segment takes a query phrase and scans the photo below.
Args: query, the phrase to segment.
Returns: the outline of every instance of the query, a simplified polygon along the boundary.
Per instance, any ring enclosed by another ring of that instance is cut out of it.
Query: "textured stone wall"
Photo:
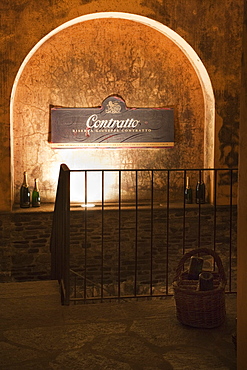
[[[185,55],[170,39],[151,27],[132,20],[131,19],[92,19],[72,25],[51,37],[37,50],[25,67],[19,80],[14,101],[13,129],[14,147],[14,174],[15,200],[17,200],[24,170],[28,171],[32,178],[39,178],[40,185],[43,190],[43,198],[46,203],[54,200],[59,167],[61,163],[65,163],[72,169],[97,168],[182,168],[186,167],[199,168],[204,166],[204,100],[198,76]],[[99,107],[104,99],[113,94],[119,96],[125,100],[127,107],[175,107],[175,147],[168,149],[110,149],[106,150],[96,149],[58,149],[49,143],[49,107],[53,105],[69,107]],[[191,150],[198,155],[191,156]]]
[[[85,255],[87,260],[86,271],[89,286],[92,286],[91,281],[97,284],[101,283],[101,271],[103,262],[104,278],[104,284],[109,286],[118,280],[118,266],[120,254],[120,281],[133,290],[133,278],[135,274],[135,265],[137,269],[137,282],[144,287],[150,280],[151,257],[152,255],[153,284],[165,283],[167,275],[170,286],[178,263],[183,254],[183,248],[187,249],[198,248],[198,205],[188,207],[184,217],[183,208],[172,207],[169,212],[169,232],[167,240],[167,215],[165,208],[155,209],[152,222],[150,209],[140,210],[136,216],[135,210],[122,210],[120,217],[118,210],[105,210],[103,220],[104,230],[102,251],[102,212],[95,210],[88,210],[86,216],[84,211],[71,211],[71,268],[79,274],[85,277]],[[1,281],[17,281],[49,279],[50,275],[50,238],[52,219],[52,212],[30,212],[20,212],[9,214],[0,214],[0,232],[3,242],[1,250],[1,264],[0,277]],[[218,206],[216,221],[217,229],[215,237],[216,243],[216,249],[222,258],[229,282],[230,250],[230,218],[229,207]],[[200,247],[213,248],[214,238],[213,228],[214,222],[213,206],[203,205],[201,209],[201,230]],[[234,206],[232,216],[232,288],[236,290],[236,208]],[[87,237],[85,240],[85,215],[87,224]],[[136,240],[136,222],[138,223]],[[183,247],[183,235],[186,241]],[[154,230],[151,234],[151,224]],[[169,245],[167,250],[167,241]]]
[[[86,14],[103,11],[116,11],[133,13],[146,16],[165,24],[185,39],[197,53],[206,67],[212,82],[216,100],[216,131],[215,164],[222,166],[236,166],[238,159],[238,132],[240,85],[241,41],[243,0],[230,0],[226,2],[203,1],[197,0],[178,2],[170,0],[164,1],[128,1],[120,3],[116,0],[108,1],[83,1],[78,0],[66,1],[41,1],[33,0],[26,2],[14,1],[1,3],[1,45],[0,84],[1,89],[0,100],[1,109],[0,118],[0,157],[1,161],[0,174],[1,181],[0,188],[0,210],[9,210],[11,206],[11,178],[12,168],[10,152],[11,131],[9,105],[11,91],[15,77],[22,62],[28,53],[37,43],[40,39],[58,26],[76,17]],[[34,173],[39,171],[39,167],[42,162],[42,155]],[[30,139],[25,145],[30,152],[30,142],[34,139]],[[21,167],[17,157],[16,167]],[[36,114],[30,117],[36,122]]]
[[[0,235],[2,242],[0,252],[0,262],[1,268],[0,277],[1,281],[20,281],[49,279],[50,275],[50,236],[52,224],[52,213],[35,212],[37,213],[9,213],[0,215]]]
[[[87,226],[88,230],[86,241],[83,227],[85,214],[81,211],[73,214],[71,222],[73,233],[71,237],[71,268],[79,274],[85,277],[85,255],[87,260],[86,273],[88,281],[88,286],[92,286],[92,282],[100,284],[102,267],[104,272],[103,282],[107,286],[112,288],[113,282],[118,282],[118,266],[120,262],[120,280],[123,285],[128,285],[133,295],[135,270],[136,267],[137,286],[149,286],[150,281],[150,272],[152,267],[152,277],[154,285],[164,285],[168,277],[168,287],[172,283],[178,263],[183,254],[183,249],[188,250],[195,249],[199,246],[198,237],[198,207],[194,206],[186,210],[185,215],[182,208],[171,208],[169,214],[168,239],[167,235],[167,214],[165,209],[154,210],[152,222],[151,210],[140,210],[136,216],[135,211],[123,211],[119,219],[119,211],[106,211],[104,219],[103,251],[102,247],[102,224],[101,213],[88,212],[87,219]],[[216,248],[222,259],[229,283],[230,249],[230,220],[228,207],[218,207],[216,219],[217,229],[215,236]],[[201,226],[200,237],[200,247],[213,248],[214,240],[214,214],[213,207],[203,206],[200,219]],[[236,290],[236,207],[234,207],[232,221],[232,288]],[[206,263],[204,267],[210,270],[212,266]],[[136,219],[138,223],[136,240]],[[119,243],[119,224],[121,242]],[[185,237],[185,243],[183,246],[183,237]],[[167,241],[169,246],[167,251]]]

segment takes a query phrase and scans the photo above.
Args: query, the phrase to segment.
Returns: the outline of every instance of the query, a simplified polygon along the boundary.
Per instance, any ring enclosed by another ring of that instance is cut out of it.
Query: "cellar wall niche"
[[[43,202],[54,202],[60,164],[65,163],[72,169],[99,169],[114,168],[118,169],[139,168],[143,169],[178,168],[194,168],[213,167],[214,159],[214,101],[211,85],[206,71],[198,57],[183,39],[163,25],[145,17],[121,13],[98,13],[93,15],[83,16],[69,22],[55,30],[41,40],[25,59],[16,78],[12,93],[11,105],[12,145],[12,159],[13,201],[18,203],[23,171],[27,171],[31,187],[34,178],[38,178]],[[175,144],[173,148],[161,149],[59,149],[53,148],[49,141],[49,110],[51,105],[70,107],[97,107],[110,95],[122,96],[128,108],[155,107],[175,107]],[[73,196],[81,190],[77,185],[79,180],[72,177]],[[127,191],[133,187],[132,175],[126,181]],[[109,179],[109,189],[114,188],[115,179]],[[107,200],[114,201],[109,192]],[[91,184],[99,183],[92,178]]]

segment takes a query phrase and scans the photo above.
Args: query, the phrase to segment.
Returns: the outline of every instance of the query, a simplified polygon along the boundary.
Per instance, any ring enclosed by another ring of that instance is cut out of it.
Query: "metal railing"
[[[70,170],[63,164],[60,169],[54,213],[51,242],[52,268],[52,277],[60,281],[62,303],[113,300],[136,298],[160,297],[172,294],[171,286],[177,264],[184,253],[196,247],[206,247],[218,252],[223,260],[228,281],[227,292],[236,292],[236,259],[237,183],[238,169],[144,169]],[[204,179],[206,184],[206,202],[187,204],[184,191],[188,174],[193,181]],[[70,199],[70,176],[79,172],[83,183],[77,183],[77,188],[84,191],[83,200],[74,204]],[[100,194],[93,208],[89,208],[91,201],[89,191],[91,186],[90,179],[96,172],[99,176],[96,182]],[[109,183],[107,179],[108,174],[114,174],[114,186],[110,185],[113,194],[109,199],[108,192]],[[213,260],[207,260],[206,265],[215,268]]]

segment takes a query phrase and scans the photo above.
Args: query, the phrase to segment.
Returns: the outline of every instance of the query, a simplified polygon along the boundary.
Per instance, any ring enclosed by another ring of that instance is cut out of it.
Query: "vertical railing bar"
[[[61,272],[61,281],[62,303],[66,305],[66,300],[65,273],[66,275],[64,262],[65,258],[65,238],[66,228],[65,217],[66,212],[65,203],[66,194],[65,183],[65,174],[62,168],[61,180],[62,182],[61,186],[62,190],[62,198],[61,202],[62,206],[61,213],[61,222],[62,226],[61,239],[61,264],[60,268]]]
[[[198,212],[198,248],[200,248],[201,242],[201,189],[199,186],[200,193],[199,191],[199,195]],[[199,169],[199,181],[201,185],[201,172]]]
[[[233,188],[232,190],[233,184],[233,174],[231,168],[230,171],[230,175],[231,173],[230,180],[230,217],[229,224],[230,222],[229,229],[229,242],[230,246],[229,251],[229,290],[231,293],[232,289],[232,268],[231,270],[232,264],[232,202]]]
[[[64,277],[63,265],[64,253],[64,227],[62,228],[62,232],[59,233],[59,225],[63,226],[64,220],[63,213],[64,215],[64,175],[63,170],[61,165],[60,180],[60,194],[58,208],[59,212],[58,217],[57,227],[58,239],[57,238],[58,247],[57,252],[58,250],[58,275],[60,286],[61,296],[61,300],[62,304],[65,304],[65,299],[63,285],[64,287],[64,281],[63,283]]]
[[[136,215],[135,224],[135,263],[134,280],[134,295],[136,298],[137,294],[137,269],[138,263],[137,265],[138,251],[138,170],[135,170],[136,178],[136,190],[135,209],[135,217]]]
[[[66,222],[67,228],[67,263],[68,281],[68,286],[67,284],[68,290],[68,302],[67,302],[69,305],[70,293],[70,171],[68,171],[68,183],[67,196],[68,194],[67,202],[68,200],[67,209],[67,218]]]
[[[186,170],[184,170],[184,182],[183,193],[184,191],[183,196],[184,194],[183,199],[183,233],[182,250],[183,255],[185,252],[185,226],[186,222],[185,224],[186,217],[185,202],[186,201],[185,196],[186,180]]]
[[[57,279],[58,275],[57,274],[57,267],[58,263],[57,252],[57,214],[56,210],[58,198],[58,184],[57,189],[57,193],[55,201],[53,217],[52,224],[52,228],[50,240],[50,244],[51,262],[51,279]],[[59,185],[59,181],[58,179],[58,183]]]
[[[169,264],[169,259],[168,261],[169,255],[169,211],[170,193],[169,195],[170,189],[169,190],[170,184],[170,172],[171,171],[167,170],[167,221],[166,234],[167,232],[166,239],[166,295],[168,295],[168,291],[169,283],[168,281],[169,277],[169,270],[168,272]]]
[[[213,229],[213,250],[216,251],[216,239],[217,221],[217,187],[217,178],[218,174],[217,169],[214,169],[214,213],[213,224],[214,222]],[[215,260],[214,262],[214,271],[215,269]]]
[[[87,297],[87,241],[88,237],[87,232],[87,221],[88,223],[87,216],[87,171],[86,169],[84,173],[85,179],[85,206],[84,210],[85,214],[84,220],[85,232],[85,243],[84,243],[85,250],[84,259],[85,257],[84,275],[84,302],[86,301]]]
[[[101,178],[102,184],[102,188],[101,213],[102,218],[101,219],[101,302],[103,301],[104,289],[104,175],[105,173],[103,169],[102,171],[102,180]]]
[[[64,210],[63,215],[64,213],[63,220],[63,258],[62,262],[63,266],[63,278],[65,291],[64,304],[69,305],[70,297],[70,172],[67,165],[63,173],[64,174],[63,179],[63,194]]]
[[[150,237],[150,296],[152,296],[153,280],[153,235],[154,219],[153,221],[154,213],[154,172],[152,169],[151,174],[151,216],[150,214],[151,220],[151,222],[150,229],[151,227],[150,234],[151,232]]]
[[[121,176],[122,174],[120,169],[118,172],[118,174],[119,180],[118,178],[119,186],[118,192],[119,194],[119,202],[118,206],[119,210],[118,225],[118,298],[120,298],[121,294],[120,283],[121,285],[121,184],[122,178]]]
[[[214,170],[214,231],[213,229],[214,233],[214,242],[213,247],[214,245],[214,252],[216,249],[216,215],[217,199],[217,177],[218,173],[217,170]]]
[[[216,249],[216,220],[217,222],[216,216],[217,200],[217,182],[218,172],[215,168],[214,170],[214,252]]]

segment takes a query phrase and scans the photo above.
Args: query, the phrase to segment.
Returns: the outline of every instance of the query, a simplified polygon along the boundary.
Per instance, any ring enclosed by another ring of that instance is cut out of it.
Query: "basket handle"
[[[218,268],[218,271],[221,278],[224,283],[226,283],[226,277],[223,265],[221,260],[219,256],[214,250],[206,248],[199,248],[192,250],[184,254],[180,261],[176,270],[176,274],[173,281],[175,281],[179,280],[179,277],[182,271],[184,263],[186,262],[186,260],[193,256],[193,255],[201,253],[208,255],[210,255],[215,258],[214,259]]]

